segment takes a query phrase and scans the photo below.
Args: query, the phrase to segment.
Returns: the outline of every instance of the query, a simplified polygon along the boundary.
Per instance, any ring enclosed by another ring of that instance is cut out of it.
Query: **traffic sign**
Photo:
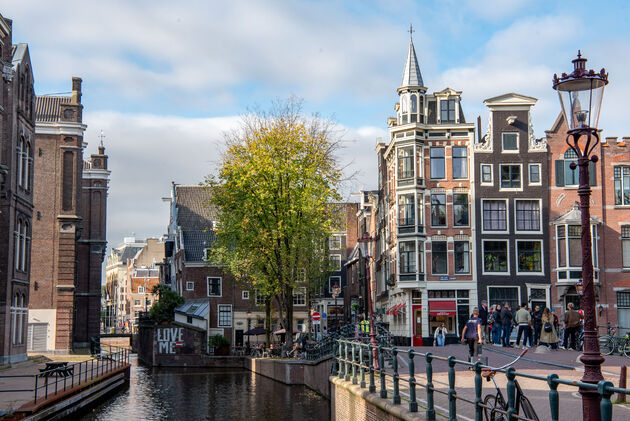
[[[319,321],[321,317],[320,313],[318,312],[313,312],[312,316],[312,320],[315,321]]]

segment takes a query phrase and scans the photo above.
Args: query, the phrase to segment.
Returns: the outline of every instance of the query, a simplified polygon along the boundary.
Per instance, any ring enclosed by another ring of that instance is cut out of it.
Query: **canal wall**
[[[196,367],[209,366],[206,353],[207,345],[207,336],[205,330],[175,322],[159,324],[151,321],[142,321],[139,328],[137,343],[138,360],[145,365],[171,367]]]
[[[331,372],[332,358],[318,361],[285,360],[275,359],[252,358],[245,358],[245,367],[254,373],[262,375],[288,385],[304,385],[309,388],[330,399],[331,394],[330,391],[329,375]]]
[[[330,396],[331,402],[331,421],[344,421],[348,420],[359,421],[377,420],[392,421],[418,421],[426,419],[423,413],[418,412],[414,413],[409,412],[406,406],[402,405],[393,405],[391,399],[384,399],[375,393],[369,393],[369,390],[354,384],[350,381],[346,381],[335,376],[330,376],[329,380],[331,392]]]

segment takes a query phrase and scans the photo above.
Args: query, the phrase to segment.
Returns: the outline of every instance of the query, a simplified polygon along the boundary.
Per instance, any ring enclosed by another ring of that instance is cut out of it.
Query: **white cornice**
[[[35,128],[35,134],[58,135],[71,135],[82,136],[87,128],[86,124],[79,123],[65,122],[45,123],[41,122],[37,122]]]
[[[83,170],[83,174],[82,178],[87,179],[108,179],[111,172],[110,170],[98,169],[90,169],[88,170]]]

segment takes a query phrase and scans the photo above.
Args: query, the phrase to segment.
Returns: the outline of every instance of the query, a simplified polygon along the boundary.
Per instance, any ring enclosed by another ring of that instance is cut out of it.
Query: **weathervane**
[[[104,146],[103,141],[103,140],[105,137],[103,130],[101,130],[100,133],[99,137],[100,141],[100,146],[102,147]]]
[[[413,30],[413,26],[410,22],[410,28],[408,32],[410,33],[410,37],[412,37],[413,32],[416,32]]]

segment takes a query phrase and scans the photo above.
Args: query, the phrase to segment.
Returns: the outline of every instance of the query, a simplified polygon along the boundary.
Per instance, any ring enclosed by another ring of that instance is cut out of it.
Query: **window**
[[[579,168],[571,169],[570,166],[571,163],[577,163],[577,154],[570,148],[565,151],[563,158],[565,159],[559,159],[555,161],[555,172],[556,186],[562,187],[563,186],[577,186],[579,183]],[[596,185],[596,167],[594,162],[589,162],[589,184],[592,186]]]
[[[219,304],[218,307],[218,314],[219,312],[218,321],[218,327],[231,327],[232,323],[232,305],[223,305]]]
[[[143,294],[145,292],[145,288],[142,286],[138,286],[138,292],[139,294]]]
[[[408,194],[404,195],[399,195],[399,225],[404,226],[415,225],[415,205],[414,194]]]
[[[194,291],[194,282],[188,281],[186,283],[186,290],[189,291]]]
[[[430,150],[430,175],[431,179],[445,179],[445,149],[442,147],[431,147]]]
[[[29,224],[25,220],[18,218],[15,232],[14,230],[15,240],[14,244],[15,264],[15,270],[22,272],[27,272],[30,247]]]
[[[504,273],[508,272],[508,242],[503,240],[498,241],[490,240],[484,240],[483,245],[484,273]]]
[[[498,287],[488,286],[488,303],[490,307],[495,306],[499,304],[503,305],[507,301],[514,312],[520,304],[519,295],[519,287]]]
[[[330,237],[329,242],[329,249],[332,250],[340,250],[342,247],[342,239],[340,235],[334,235]]]
[[[23,327],[27,312],[26,294],[15,293],[10,307],[11,317],[11,340],[13,345],[18,345],[23,344]]]
[[[501,189],[516,189],[521,188],[521,165],[500,165],[501,183]]]
[[[468,193],[462,194],[453,194],[453,222],[454,226],[468,226],[469,222],[469,216]]]
[[[504,200],[482,200],[483,212],[483,231],[507,231],[507,202]]]
[[[538,273],[542,272],[542,241],[527,241],[517,240],[517,249],[518,271],[521,272],[534,272]]]
[[[414,178],[414,175],[413,148],[414,147],[407,147],[403,148],[398,148],[398,179]]]
[[[630,269],[630,226],[622,226],[621,229],[622,247],[622,251],[623,269]]]
[[[204,248],[203,253],[203,259],[204,261],[208,261],[210,257],[210,248]]]
[[[615,200],[615,205],[630,205],[630,167],[614,167],[614,178]]]
[[[141,301],[139,300],[134,300],[134,306],[141,306]]]
[[[446,226],[446,194],[431,194],[431,226]]]
[[[529,167],[529,184],[532,185],[540,185],[542,184],[541,179],[541,164],[529,164],[528,169]]]
[[[468,170],[467,147],[452,147],[452,163],[453,179],[463,179],[468,178]]]
[[[333,271],[340,271],[341,269],[341,255],[333,254],[334,255],[330,255],[330,264]]]
[[[218,277],[208,277],[207,280],[207,293],[209,297],[221,297],[222,293],[222,288],[221,286],[222,282],[222,278]]]
[[[305,306],[306,304],[306,298],[305,289],[303,288],[298,288],[300,289],[296,289],[293,293],[293,305],[296,306]]]
[[[335,293],[335,287],[339,288],[339,294],[340,296],[342,291],[341,284],[341,277],[339,276],[331,276],[328,283],[329,285],[329,291],[330,295]]]
[[[447,253],[447,241],[432,241],[432,274],[448,274]]]
[[[518,152],[518,134],[516,133],[502,133],[502,149],[503,151],[507,151]]]
[[[617,307],[626,308],[630,308],[630,292],[617,292]]]
[[[417,265],[417,271],[420,273],[424,273],[424,241],[420,241],[418,242]]]
[[[415,242],[411,241],[412,242],[399,242],[399,250],[400,272],[405,274],[412,273],[416,273],[416,261]]]
[[[517,231],[540,231],[541,227],[541,223],[540,200],[515,200],[515,206],[516,228]]]
[[[481,184],[491,184],[493,183],[492,172],[492,165],[490,164],[481,164]]]
[[[242,299],[245,300],[249,300],[250,296],[250,294],[248,290],[243,290],[242,293]]]
[[[454,255],[455,273],[457,274],[470,273],[470,264],[469,241],[454,241]]]
[[[581,268],[582,264],[581,229],[581,225],[560,225],[556,227],[556,235],[557,259],[558,267],[568,267]],[[592,252],[593,266],[597,268],[597,251],[596,240],[597,242],[596,228],[592,225],[592,244],[593,248]]]
[[[261,291],[257,290],[256,291],[256,298],[255,296],[256,301],[256,305],[260,306],[265,305],[265,298]]]
[[[455,99],[450,99],[446,100],[440,100],[440,118],[442,123],[455,123]]]

